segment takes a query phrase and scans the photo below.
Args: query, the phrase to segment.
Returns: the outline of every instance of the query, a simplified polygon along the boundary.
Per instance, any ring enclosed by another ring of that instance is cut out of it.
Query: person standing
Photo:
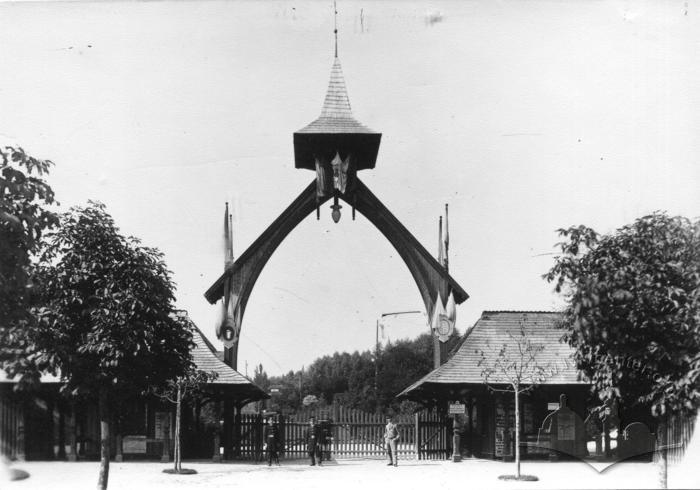
[[[322,459],[323,457],[322,452],[323,436],[322,427],[316,423],[315,417],[311,417],[309,420],[309,426],[305,432],[305,438],[307,446],[307,450],[311,461],[310,466],[316,466],[316,459],[318,459],[318,465],[322,467]]]
[[[391,417],[387,416],[384,436],[386,449],[389,460],[388,466],[398,466],[397,443],[399,439],[399,434],[398,427],[393,422]]]
[[[265,441],[268,459],[268,466],[272,466],[273,460],[279,467],[279,429],[272,416],[268,418],[268,423],[264,428],[264,439]]]

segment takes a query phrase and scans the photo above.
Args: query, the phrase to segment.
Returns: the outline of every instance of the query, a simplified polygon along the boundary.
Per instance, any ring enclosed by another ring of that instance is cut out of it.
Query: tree
[[[575,363],[592,381],[594,390],[603,401],[609,402],[616,398],[626,408],[640,407],[649,408],[659,423],[658,431],[663,433],[667,414],[682,416],[694,416],[700,404],[700,269],[700,222],[656,212],[606,235],[600,235],[590,228],[581,226],[558,230],[565,240],[559,244],[562,254],[556,258],[554,266],[543,278],[555,284],[555,291],[564,294],[567,304],[565,312],[565,338],[575,349]],[[661,485],[666,486],[665,449],[661,449]]]
[[[520,395],[529,391],[543,382],[551,371],[550,363],[541,364],[538,360],[538,354],[544,350],[544,344],[533,343],[528,337],[524,327],[524,317],[516,333],[508,331],[509,342],[503,344],[499,347],[490,348],[490,352],[479,351],[481,358],[478,365],[483,367],[481,375],[491,391],[510,393],[514,394],[515,418],[515,456],[516,472],[515,479],[535,480],[538,478],[527,475],[520,475]]]
[[[260,364],[256,365],[254,369],[253,382],[264,391],[267,393],[269,392],[271,387],[270,382],[268,375],[264,369],[264,368],[261,362]],[[261,411],[265,403],[264,399],[259,401],[255,402],[256,410]]]
[[[40,249],[42,234],[58,225],[58,216],[49,208],[56,202],[51,187],[40,177],[48,173],[53,163],[48,160],[40,160],[27,155],[22,148],[5,147],[0,149],[0,252],[0,347],[0,365],[12,377],[18,364],[29,365],[24,360],[22,345],[25,330],[33,318],[30,313],[30,308],[35,299],[32,277],[33,273],[33,260]]]
[[[205,371],[191,368],[185,374],[167,382],[164,388],[157,388],[154,393],[161,398],[176,405],[175,431],[174,466],[172,471],[165,471],[177,474],[195,474],[196,470],[186,469],[182,469],[181,442],[181,423],[182,405],[185,400],[201,393],[202,386],[218,377],[218,373]]]
[[[74,395],[90,396],[98,401],[101,433],[101,462],[98,488],[105,489],[108,484],[111,407],[121,399],[142,394],[186,373],[191,366],[192,335],[189,325],[173,313],[174,286],[160,252],[155,249],[142,246],[136,238],[122,236],[103,204],[90,202],[88,206],[71,208],[61,219],[60,228],[48,236],[37,273],[43,304],[35,310],[38,321],[31,329],[27,329],[16,348],[20,349],[29,365],[18,363],[14,366],[21,376],[35,376],[38,371],[59,374],[64,382],[64,391]]]

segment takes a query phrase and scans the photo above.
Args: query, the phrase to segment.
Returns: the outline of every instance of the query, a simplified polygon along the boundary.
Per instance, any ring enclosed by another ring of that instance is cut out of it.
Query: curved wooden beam
[[[447,272],[443,267],[359,179],[356,179],[353,201],[341,195],[340,197],[362,214],[386,237],[399,254],[415,280],[427,311],[431,316],[438,293],[444,302],[448,295],[452,291],[456,303],[460,304],[469,297],[467,293]],[[212,305],[224,296],[225,281],[231,281],[231,298],[236,331],[239,333],[247,303],[256,281],[272,254],[291,231],[317,207],[315,179],[290,205],[216,281],[205,293],[206,298]],[[237,339],[233,348],[225,356],[228,363],[236,369]],[[330,197],[320,198],[319,204],[326,202]]]

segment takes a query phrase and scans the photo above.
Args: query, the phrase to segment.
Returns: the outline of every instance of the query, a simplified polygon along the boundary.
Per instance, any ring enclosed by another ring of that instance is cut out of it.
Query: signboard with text
[[[464,414],[466,410],[465,411],[466,407],[465,404],[457,403],[450,403],[449,406],[449,414]]]

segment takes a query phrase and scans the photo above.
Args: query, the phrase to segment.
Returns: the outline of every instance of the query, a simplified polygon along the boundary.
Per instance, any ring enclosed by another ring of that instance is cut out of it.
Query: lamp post
[[[376,321],[375,336],[375,364],[374,387],[375,396],[376,404],[376,411],[379,412],[379,401],[378,378],[379,346],[379,339],[378,334],[379,330],[380,320],[388,316],[395,316],[409,314],[420,314],[424,312],[417,310],[412,310],[410,311],[403,311],[383,313],[380,316]]]

